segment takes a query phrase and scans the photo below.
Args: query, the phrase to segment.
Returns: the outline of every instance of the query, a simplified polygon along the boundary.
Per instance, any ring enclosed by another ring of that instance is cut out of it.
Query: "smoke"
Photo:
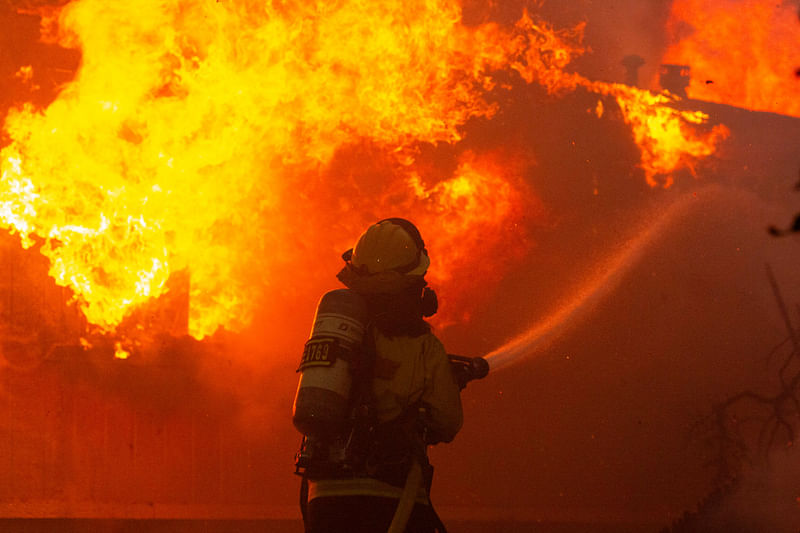
[[[702,531],[708,533],[758,533],[766,530],[772,533],[796,533],[800,527],[800,455],[790,448],[772,453],[769,463],[748,468],[740,479],[733,485],[711,493],[699,505],[673,524],[671,531]]]
[[[774,452],[769,463],[761,468],[749,471],[741,482],[741,487],[723,507],[720,514],[731,517],[740,524],[751,524],[750,531],[769,531],[777,533],[794,533],[800,529],[800,456],[794,448]]]
[[[645,60],[638,72],[639,87],[647,87],[659,67],[664,49],[667,44],[664,28],[669,15],[672,0],[650,0],[645,2],[632,0],[612,0],[604,2],[595,2],[591,0],[583,0],[576,2],[570,2],[570,7],[562,8],[562,2],[549,2],[544,5],[544,9],[555,18],[568,17],[574,19],[583,18],[587,21],[586,32],[586,41],[592,52],[575,62],[574,68],[591,79],[615,82],[626,82],[626,70],[622,63],[624,58],[631,56],[638,56]]]

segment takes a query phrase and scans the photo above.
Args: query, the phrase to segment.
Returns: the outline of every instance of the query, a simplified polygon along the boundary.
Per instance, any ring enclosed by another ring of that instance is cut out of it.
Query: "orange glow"
[[[433,286],[446,288],[442,295],[447,302],[445,314],[440,319],[443,324],[455,319],[464,320],[469,317],[466,302],[475,298],[474,289],[476,283],[486,284],[498,280],[506,270],[506,263],[522,257],[529,245],[523,222],[524,215],[533,220],[541,219],[543,211],[524,186],[519,164],[513,164],[506,155],[498,154],[487,154],[480,157],[468,152],[463,157],[452,177],[427,187],[416,174],[407,180],[415,195],[414,204],[419,206],[415,211],[420,213],[418,222],[431,252],[432,268],[427,278]]]
[[[431,257],[431,267],[426,278],[439,294],[443,309],[433,318],[438,327],[468,319],[474,306],[480,303],[486,292],[476,292],[476,286],[485,288],[498,281],[513,263],[523,257],[531,245],[525,221],[543,221],[544,210],[525,181],[524,171],[533,163],[503,150],[496,152],[475,153],[468,151],[460,155],[452,172],[434,178],[416,168],[399,170],[397,175],[389,178],[385,194],[379,197],[366,216],[351,214],[347,223],[350,228],[349,240],[337,244],[340,251],[352,246],[360,233],[379,216],[409,216],[420,229]]]
[[[432,227],[437,225],[437,230],[429,232],[432,249],[437,250],[437,254],[448,259],[442,267],[432,272],[432,280],[437,283],[446,283],[453,278],[454,271],[473,262],[469,256],[482,248],[481,255],[490,256],[492,247],[507,239],[509,245],[521,244],[513,228],[504,227],[505,224],[516,222],[520,215],[519,210],[522,205],[521,191],[513,185],[509,175],[513,171],[491,160],[477,160],[471,155],[460,164],[453,177],[426,189],[416,176],[410,179],[411,184],[420,200],[427,204],[427,212],[420,221],[421,225]],[[497,235],[494,239],[487,239],[487,235]]]
[[[668,25],[673,42],[664,55],[662,63],[683,64],[691,66],[691,81],[686,93],[692,98],[727,104],[755,110],[768,111],[800,117],[800,83],[793,74],[800,64],[800,25],[797,20],[797,11],[793,3],[764,0],[674,0]]]
[[[627,92],[564,72],[570,61],[585,51],[580,43],[583,26],[558,31],[527,13],[510,29],[493,23],[472,27],[461,25],[461,6],[454,0],[295,2],[139,0],[111,4],[101,0],[75,0],[58,11],[45,12],[46,38],[82,50],[81,68],[49,107],[40,110],[29,105],[10,111],[4,127],[11,143],[0,152],[0,220],[28,247],[40,244],[56,283],[70,288],[85,317],[102,332],[112,332],[138,308],[177,287],[188,293],[188,334],[200,339],[222,328],[235,332],[248,325],[262,299],[289,277],[309,276],[313,268],[303,256],[311,246],[330,246],[330,236],[321,234],[314,242],[295,234],[313,212],[328,229],[331,218],[343,212],[361,227],[375,220],[349,210],[351,199],[329,198],[314,180],[338,185],[330,166],[344,149],[363,143],[373,147],[386,162],[377,168],[383,212],[411,211],[439,257],[434,282],[450,284],[457,272],[499,279],[498,266],[521,256],[527,244],[520,227],[523,211],[535,203],[522,178],[525,169],[494,154],[463,153],[452,175],[435,178],[416,166],[420,143],[457,145],[470,118],[492,118],[497,108],[485,95],[506,86],[495,81],[495,72],[515,73],[527,83],[539,83],[555,94],[582,87],[616,97],[633,129],[674,127],[681,133],[636,134],[648,179],[687,164],[687,153],[696,158],[713,153],[713,141],[702,150],[684,140],[688,114],[675,121],[633,120]],[[655,99],[640,113],[678,113]],[[483,268],[487,254],[493,254],[493,271]],[[666,145],[678,155],[661,160]]]

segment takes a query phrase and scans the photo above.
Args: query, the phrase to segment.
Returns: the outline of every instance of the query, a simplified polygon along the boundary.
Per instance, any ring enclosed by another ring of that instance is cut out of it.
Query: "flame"
[[[330,202],[326,193],[335,188],[337,157],[363,142],[379,154],[375,168],[390,199],[375,204],[395,212],[402,207],[418,213],[417,221],[441,255],[437,281],[450,284],[458,272],[472,272],[491,253],[496,264],[513,260],[528,245],[519,228],[525,208],[535,202],[515,166],[492,155],[463,151],[452,175],[436,178],[418,163],[421,143],[458,145],[471,118],[492,118],[498,107],[486,95],[510,87],[496,72],[515,73],[523,82],[540,84],[554,94],[582,88],[615,96],[627,118],[634,115],[629,102],[644,100],[635,113],[671,116],[667,119],[627,119],[633,127],[651,132],[637,135],[649,179],[713,152],[715,139],[705,139],[705,150],[697,147],[684,124],[699,122],[641,91],[592,82],[563,69],[585,49],[580,44],[583,26],[558,31],[527,13],[511,28],[492,23],[469,27],[462,25],[460,4],[452,0],[295,2],[140,0],[110,4],[101,0],[75,0],[58,11],[48,10],[43,20],[61,46],[81,48],[82,63],[75,77],[45,110],[26,105],[10,112],[4,127],[12,142],[0,152],[0,219],[27,247],[36,246],[50,259],[50,275],[61,285],[71,288],[88,322],[110,333],[136,309],[166,293],[174,276],[183,276],[189,301],[188,333],[200,339],[222,328],[237,332],[250,322],[261,297],[306,263],[293,228],[303,225],[312,210],[326,223],[340,212],[352,216],[352,202],[341,196]],[[666,149],[680,155],[659,159]],[[366,216],[353,217],[363,230]],[[322,236],[313,242],[331,244]]]
[[[331,256],[353,246],[363,230],[378,219],[388,216],[404,216],[412,219],[422,233],[432,263],[426,278],[439,294],[442,310],[433,318],[438,328],[469,318],[472,310],[488,295],[485,289],[501,279],[509,267],[524,256],[531,244],[527,223],[544,222],[546,211],[526,182],[525,175],[533,161],[504,149],[483,152],[466,151],[458,156],[454,169],[434,176],[421,162],[411,167],[400,166],[386,178],[385,191],[368,206],[348,203],[347,198],[357,197],[362,188],[359,184],[335,191],[342,198],[340,216],[334,217],[344,223],[347,240],[336,242],[330,251]],[[339,181],[360,181],[360,176],[336,176]],[[324,241],[326,234],[311,237],[312,241]],[[324,227],[322,222],[310,221],[312,227]],[[373,173],[371,168],[361,169],[369,178]],[[330,277],[330,271],[319,273]]]
[[[33,69],[32,65],[27,65],[20,67],[14,75],[14,77],[22,81],[22,83],[29,84],[33,77]]]
[[[644,172],[647,183],[653,187],[660,186],[667,188],[673,183],[673,172],[686,167],[696,176],[694,165],[699,161],[715,153],[721,141],[728,137],[730,130],[720,123],[708,129],[709,115],[699,111],[683,111],[674,107],[680,98],[667,92],[657,93],[621,84],[593,81],[579,75],[561,72],[550,75],[547,87],[550,92],[571,91],[580,87],[595,93],[614,97],[625,122],[631,127],[635,141],[641,153],[640,166]],[[590,111],[600,118],[605,114],[605,106],[599,101],[597,107]]]
[[[124,348],[121,342],[117,341],[114,346],[114,357],[118,359],[123,360],[130,358],[130,352]]]
[[[664,55],[663,63],[682,64],[691,66],[691,80],[686,93],[692,98],[733,105],[755,110],[768,111],[800,117],[799,83],[793,74],[800,64],[800,27],[797,22],[796,5],[790,2],[778,2],[766,0],[716,0],[712,2],[695,0],[676,0],[672,4],[668,26],[673,42]]]
[[[491,158],[478,159],[472,154],[467,154],[465,160],[460,164],[452,177],[427,188],[421,183],[418,176],[410,177],[410,184],[418,197],[428,207],[420,222],[422,226],[436,227],[436,231],[429,232],[432,249],[437,250],[439,255],[448,258],[445,267],[432,272],[431,280],[443,284],[452,280],[457,270],[473,264],[470,255],[479,250],[482,257],[493,257],[496,246],[506,244],[499,239],[486,239],[487,235],[513,234],[516,226],[521,222],[520,208],[524,205],[521,181],[519,175],[512,178],[513,170]],[[518,233],[517,246],[524,248]],[[504,227],[510,223],[513,227]]]
[[[672,174],[677,168],[687,168],[695,175],[694,166],[696,162],[713,154],[721,141],[729,136],[730,132],[726,126],[719,124],[706,131],[696,128],[708,123],[710,116],[699,111],[682,111],[670,106],[679,99],[668,93],[657,94],[620,84],[608,84],[595,82],[589,85],[598,93],[613,96],[622,111],[625,122],[631,126],[635,141],[641,150],[641,167],[644,171],[646,180],[649,185],[667,188],[674,182]],[[602,115],[602,107],[598,107],[598,115]]]
[[[433,267],[427,277],[433,286],[449,288],[444,297],[451,311],[442,319],[442,324],[457,320],[467,320],[470,315],[467,302],[476,299],[476,285],[496,282],[505,270],[505,264],[520,258],[528,249],[530,242],[523,222],[526,215],[530,221],[544,219],[544,210],[524,184],[521,169],[525,164],[520,161],[515,163],[505,154],[475,154],[467,151],[451,177],[427,187],[417,174],[408,178],[408,183],[415,195],[414,201],[419,207],[419,226],[427,236],[426,243],[431,252]]]
[[[710,116],[699,111],[681,111],[672,106],[681,99],[667,92],[657,93],[620,84],[593,81],[575,73],[567,73],[564,69],[573,58],[585,52],[584,47],[567,44],[582,39],[584,24],[570,30],[557,32],[545,24],[534,22],[525,11],[522,18],[516,25],[514,43],[527,40],[537,44],[523,50],[538,50],[536,54],[524,54],[518,49],[507,50],[507,55],[517,58],[509,64],[528,83],[537,82],[554,94],[564,93],[581,87],[597,94],[614,96],[626,123],[632,127],[635,141],[642,154],[640,165],[644,171],[647,184],[668,187],[673,183],[672,173],[681,168],[687,168],[694,174],[694,163],[715,153],[719,144],[731,132],[723,125],[715,125],[710,130],[697,127],[708,123]],[[593,111],[600,119],[605,111],[601,101]]]

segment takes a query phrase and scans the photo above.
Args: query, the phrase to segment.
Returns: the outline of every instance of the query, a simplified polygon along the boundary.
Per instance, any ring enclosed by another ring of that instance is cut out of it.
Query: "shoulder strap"
[[[377,356],[377,351],[375,339],[374,326],[372,322],[367,324],[361,346],[361,359],[357,364],[353,366],[353,383],[351,391],[351,408],[356,409],[360,409],[366,406],[371,410],[374,403],[372,387],[372,383],[375,371],[375,363]]]

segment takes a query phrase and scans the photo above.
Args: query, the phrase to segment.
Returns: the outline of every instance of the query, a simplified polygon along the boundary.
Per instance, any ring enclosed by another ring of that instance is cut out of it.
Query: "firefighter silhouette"
[[[462,426],[461,391],[446,351],[425,320],[437,311],[436,293],[427,286],[425,276],[431,261],[418,229],[406,219],[389,218],[371,225],[359,238],[355,246],[343,254],[345,265],[336,277],[348,288],[330,291],[321,298],[299,370],[301,375],[294,407],[294,424],[304,435],[302,447],[296,458],[297,473],[302,475],[301,506],[306,532],[424,532],[445,531],[428,498],[433,474],[426,452],[429,445],[451,441]]]

